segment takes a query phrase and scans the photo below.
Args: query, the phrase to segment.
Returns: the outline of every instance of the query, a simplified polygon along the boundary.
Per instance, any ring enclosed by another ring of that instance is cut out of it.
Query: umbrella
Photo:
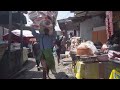
[[[12,36],[11,34],[12,42],[16,42],[20,43],[21,41],[21,36],[20,38],[21,34],[21,30],[20,30],[16,29],[18,30],[14,30],[11,32]],[[28,30],[23,30],[23,42],[25,43],[29,43],[31,38],[35,38],[32,34],[32,32]],[[7,32],[7,34],[3,36],[4,41],[5,40],[9,40],[8,39],[9,34]],[[36,30],[37,34],[38,33],[40,32]]]

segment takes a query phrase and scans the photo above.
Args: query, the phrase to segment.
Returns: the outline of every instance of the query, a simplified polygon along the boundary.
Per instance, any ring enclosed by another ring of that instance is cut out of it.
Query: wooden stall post
[[[9,53],[8,58],[10,58],[10,51],[11,41],[11,37],[12,25],[12,11],[9,11],[9,31],[8,44],[8,51]]]
[[[3,31],[2,36],[4,35],[4,26],[2,26]],[[2,39],[3,41],[3,38]]]
[[[21,46],[20,44],[21,52],[21,60],[20,64],[23,60],[23,27],[22,16],[21,11],[19,11],[20,17],[20,24],[21,36],[20,34],[21,42]]]

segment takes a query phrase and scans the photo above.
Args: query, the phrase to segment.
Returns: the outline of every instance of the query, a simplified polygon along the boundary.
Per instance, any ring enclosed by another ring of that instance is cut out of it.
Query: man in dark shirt
[[[56,51],[57,55],[58,65],[60,64],[60,58],[61,46],[61,42],[63,38],[62,36],[61,40],[58,35],[57,38],[55,42],[56,47]]]
[[[37,57],[39,54],[40,49],[39,44],[38,42],[35,42],[32,47],[34,56],[36,61],[38,71],[40,71],[40,68],[39,63],[40,65],[40,59],[37,58]]]

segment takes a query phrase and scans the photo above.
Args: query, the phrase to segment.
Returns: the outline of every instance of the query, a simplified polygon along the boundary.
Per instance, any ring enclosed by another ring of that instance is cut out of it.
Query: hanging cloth
[[[112,17],[113,19],[113,15],[112,11],[106,11],[106,21],[105,19],[106,23],[106,29],[107,39],[109,39],[113,34],[113,22]]]

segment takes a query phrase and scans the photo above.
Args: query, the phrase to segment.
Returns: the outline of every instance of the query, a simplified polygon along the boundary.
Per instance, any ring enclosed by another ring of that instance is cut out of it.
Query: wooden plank
[[[98,32],[97,31],[93,31],[92,34],[92,40],[94,43],[98,41]]]
[[[8,51],[10,51],[11,41],[11,31],[12,27],[11,29],[12,25],[12,11],[9,11],[9,33],[8,46]]]
[[[103,44],[107,42],[107,38],[106,31],[104,30],[100,30],[102,31],[98,31],[98,41],[99,41]]]

